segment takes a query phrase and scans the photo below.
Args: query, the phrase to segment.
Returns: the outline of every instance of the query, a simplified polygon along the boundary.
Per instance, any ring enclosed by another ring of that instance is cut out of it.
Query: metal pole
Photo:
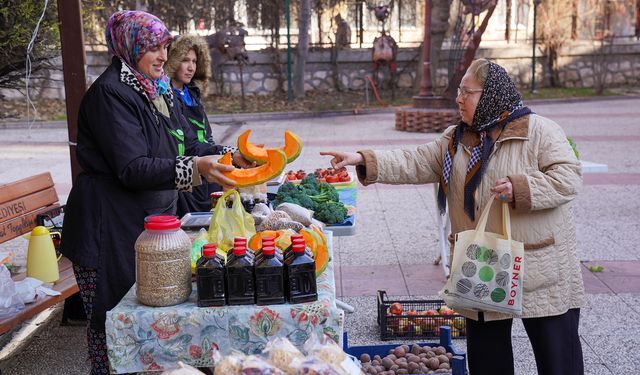
[[[431,22],[431,16],[432,0],[426,0],[425,3],[423,47],[423,54],[422,58],[423,62],[422,71],[422,77],[420,87],[419,96],[424,97],[430,97],[434,95],[432,90],[431,73],[430,65],[431,65],[430,51],[431,45],[431,40],[430,36],[431,30],[430,26]]]
[[[532,62],[532,70],[531,93],[535,93],[535,73],[536,67],[535,69],[536,51],[536,34],[537,8],[541,0],[534,0],[534,11],[533,30]]]
[[[72,178],[72,182],[74,182],[81,169],[76,157],[77,127],[78,114],[81,101],[86,89],[85,59],[83,33],[83,27],[81,15],[81,4],[80,0],[57,0],[60,25],[61,50],[62,54],[65,95],[71,165]]]
[[[359,45],[361,49],[364,39],[364,34],[363,17],[364,13],[363,12],[364,7],[362,1],[362,0],[358,3],[359,5],[359,23],[360,21],[359,30],[359,38],[360,36]]]
[[[293,102],[292,74],[292,59],[291,40],[290,25],[291,27],[290,14],[290,0],[285,0],[285,10],[287,30],[287,97],[289,102]]]

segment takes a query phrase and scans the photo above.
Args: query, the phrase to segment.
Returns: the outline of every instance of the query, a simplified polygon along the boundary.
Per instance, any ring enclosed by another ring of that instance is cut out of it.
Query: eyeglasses
[[[461,96],[463,100],[464,99],[465,99],[470,95],[474,93],[481,92],[484,90],[482,89],[471,89],[464,87],[459,87],[457,90],[457,96]]]

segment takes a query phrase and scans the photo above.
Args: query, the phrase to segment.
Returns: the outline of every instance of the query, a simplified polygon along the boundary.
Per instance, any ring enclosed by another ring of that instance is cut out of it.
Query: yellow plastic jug
[[[54,245],[48,229],[43,226],[37,226],[32,231],[29,240],[27,259],[27,276],[32,277],[47,283],[56,282],[59,278],[58,258],[56,256]]]

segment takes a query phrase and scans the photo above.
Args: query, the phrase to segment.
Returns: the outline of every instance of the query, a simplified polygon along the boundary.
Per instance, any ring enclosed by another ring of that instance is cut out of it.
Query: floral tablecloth
[[[116,373],[162,370],[176,367],[178,360],[197,367],[212,367],[212,349],[219,349],[223,355],[234,349],[249,353],[260,353],[270,339],[277,337],[286,337],[295,345],[302,349],[303,345],[312,334],[329,336],[340,344],[344,323],[344,313],[335,305],[335,284],[333,264],[331,260],[326,270],[318,279],[318,301],[313,303],[260,306],[232,306],[205,308],[197,308],[195,283],[190,298],[183,304],[167,307],[151,307],[140,304],[135,297],[135,285],[114,309],[107,313],[106,327],[108,354],[112,370]],[[330,255],[333,255],[331,232],[326,232]]]

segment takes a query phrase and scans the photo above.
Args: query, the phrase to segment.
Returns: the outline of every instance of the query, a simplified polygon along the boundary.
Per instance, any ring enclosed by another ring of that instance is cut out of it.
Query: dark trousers
[[[578,332],[580,309],[572,309],[558,316],[522,319],[526,331],[532,346],[537,366],[538,374],[551,375],[584,375],[584,368],[581,344]],[[511,337],[512,319],[485,322],[481,312],[479,321],[466,319],[467,335],[467,350],[470,375],[487,375],[491,374],[510,375],[514,374],[514,363]]]

